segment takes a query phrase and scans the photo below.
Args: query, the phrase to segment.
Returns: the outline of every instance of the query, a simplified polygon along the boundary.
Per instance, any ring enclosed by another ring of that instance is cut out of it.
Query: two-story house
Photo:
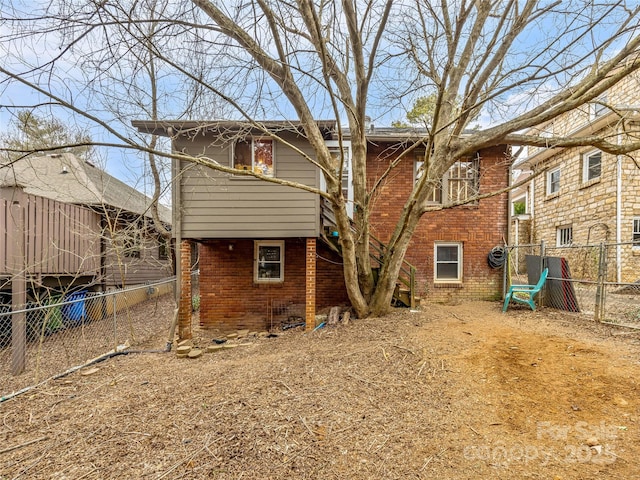
[[[576,245],[616,244],[615,251],[608,259],[609,264],[608,275],[610,280],[621,282],[636,282],[640,277],[640,154],[613,155],[592,147],[550,148],[529,148],[528,156],[520,166],[532,172],[531,188],[527,197],[532,242],[544,241],[548,246],[561,247]],[[636,74],[626,78],[600,98],[536,128],[532,132],[544,137],[571,137],[602,136],[612,143],[637,141],[640,127],[640,77]]]
[[[316,311],[324,307],[348,304],[340,256],[332,242],[331,213],[319,196],[311,192],[242,175],[214,170],[185,158],[173,161],[173,233],[180,248],[181,288],[179,317],[183,335],[190,324],[190,252],[193,241],[199,243],[200,291],[200,323],[205,327],[262,329],[271,328],[291,319],[301,318],[313,327]],[[487,256],[492,247],[503,244],[507,234],[507,194],[453,208],[430,212],[421,220],[406,257],[416,268],[417,295],[433,300],[457,298],[496,298],[502,293],[502,274],[488,267]],[[196,158],[203,157],[235,170],[250,170],[322,189],[323,180],[317,167],[302,155],[315,156],[298,123],[289,121],[262,122],[275,136],[266,135],[244,122],[226,121],[136,121],[132,124],[143,132],[171,137],[173,150]],[[454,165],[433,197],[434,210],[450,199],[461,200],[468,196],[504,188],[508,183],[507,146],[487,150]],[[416,150],[396,167],[376,192],[371,219],[371,232],[383,242],[389,238],[420,169],[420,151]],[[371,129],[368,135],[368,182],[370,186],[419,134],[395,129]],[[334,120],[318,122],[329,147],[339,154],[340,144],[349,160],[350,148],[348,133],[339,144]],[[347,160],[343,174],[344,197],[352,201],[351,169]]]

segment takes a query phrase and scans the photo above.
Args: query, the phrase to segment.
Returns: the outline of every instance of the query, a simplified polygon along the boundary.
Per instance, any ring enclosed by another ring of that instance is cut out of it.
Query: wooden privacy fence
[[[1,188],[0,196],[0,275],[11,275],[16,266],[11,264],[15,257],[19,258],[19,267],[27,274],[62,275],[98,275],[100,267],[101,245],[100,215],[88,208],[27,194],[16,188]]]

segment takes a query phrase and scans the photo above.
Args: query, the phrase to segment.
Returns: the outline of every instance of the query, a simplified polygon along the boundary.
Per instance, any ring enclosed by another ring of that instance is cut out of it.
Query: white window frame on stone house
[[[601,178],[602,172],[602,161],[603,153],[599,150],[594,150],[582,155],[582,182],[585,184],[595,182]]]
[[[635,250],[640,250],[640,216],[635,216],[636,217],[633,217],[632,243],[633,241],[632,248]]]
[[[571,225],[565,225],[563,226],[557,227],[556,232],[556,246],[561,247],[570,246],[573,242],[573,234]]]
[[[561,171],[560,167],[558,167],[548,171],[546,175],[546,195],[550,196],[559,194],[561,177]],[[557,175],[557,179],[553,178]]]
[[[524,211],[521,215],[525,215],[529,213],[528,210],[529,210],[528,201],[528,192],[525,192],[525,193],[513,199],[511,203],[511,212],[512,216],[520,215],[515,212],[516,206],[516,204],[523,204],[524,206]]]
[[[589,112],[589,116],[590,122],[600,117],[606,113],[608,109],[606,105],[608,99],[606,94],[603,95],[596,99],[592,102],[588,104]]]

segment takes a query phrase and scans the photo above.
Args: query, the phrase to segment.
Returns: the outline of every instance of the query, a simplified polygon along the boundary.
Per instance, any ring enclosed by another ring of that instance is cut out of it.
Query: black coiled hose
[[[496,246],[489,252],[488,257],[488,263],[490,267],[496,269],[501,267],[504,265],[506,258],[506,252],[504,247],[500,246]]]

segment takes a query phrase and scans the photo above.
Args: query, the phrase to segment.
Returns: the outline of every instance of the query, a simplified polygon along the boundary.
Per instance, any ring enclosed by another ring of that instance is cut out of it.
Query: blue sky
[[[123,126],[106,111],[87,90],[83,90],[82,83],[91,77],[91,72],[79,68],[73,61],[81,54],[91,52],[94,47],[91,43],[77,44],[74,51],[57,64],[58,72],[47,85],[53,85],[58,92],[73,102],[77,108],[90,111],[109,123],[115,129],[124,132]],[[404,65],[391,62],[383,73],[392,81],[374,84],[373,97],[379,96],[379,100],[371,100],[369,113],[377,126],[389,126],[393,120],[403,120],[406,108],[410,107],[413,96],[405,97],[403,105],[386,101],[383,95],[385,87],[392,92],[397,85],[406,85],[410,79],[403,77],[413,75],[412,70]],[[12,44],[3,41],[4,47],[0,46],[0,54],[5,53],[5,66],[11,54],[17,54],[28,64],[40,64],[60,53],[65,41],[56,30],[45,36],[25,38]],[[145,186],[139,182],[145,170],[144,156],[131,150],[106,149],[99,152],[104,161],[104,166],[109,173],[143,190]],[[0,76],[0,131],[6,131],[12,117],[6,106],[45,104],[49,100],[25,86],[14,82],[8,83]],[[528,54],[528,46],[540,43],[558,31],[571,31],[571,24],[567,22],[567,18],[555,17],[542,22],[523,36],[520,42],[523,58]],[[263,96],[274,85],[260,82],[261,72],[254,72],[254,78],[244,86],[232,87],[233,71],[228,72],[211,64],[228,84],[221,87],[225,91],[248,103],[258,90]],[[503,99],[506,106],[497,119],[504,121],[508,115],[512,115],[529,102],[535,103],[555,90],[558,85],[550,84],[536,91],[521,91],[513,93]],[[61,108],[45,109],[41,112],[49,111],[63,121],[87,130],[96,141],[120,143],[115,137],[85,118]],[[172,118],[181,110],[179,94],[182,84],[173,76],[169,76],[166,81],[164,103],[161,118]],[[293,109],[281,98],[263,106],[256,103],[259,118],[294,117]],[[597,45],[616,27],[616,20],[613,16],[602,22],[584,39],[584,46]],[[37,2],[14,1],[0,3],[3,16],[10,16],[20,11],[27,12],[34,10]],[[229,111],[215,103],[212,94],[202,93],[199,99],[202,108],[211,112],[213,116],[226,116]],[[325,99],[310,87],[308,93],[311,108],[318,108],[320,118],[331,118],[327,112]],[[482,126],[489,126],[496,118],[491,118],[489,110],[485,110],[477,121]],[[232,53],[232,49],[218,52],[211,60],[224,62],[224,54]],[[9,25],[0,21],[0,35],[8,34]],[[110,85],[105,80],[105,88],[114,88],[114,98],[122,94],[122,90]],[[25,68],[14,63],[10,67],[15,71]],[[121,73],[126,76],[129,72],[125,65]],[[562,4],[581,3],[574,0]],[[125,126],[130,119],[122,118]],[[147,118],[142,112],[137,118]]]

